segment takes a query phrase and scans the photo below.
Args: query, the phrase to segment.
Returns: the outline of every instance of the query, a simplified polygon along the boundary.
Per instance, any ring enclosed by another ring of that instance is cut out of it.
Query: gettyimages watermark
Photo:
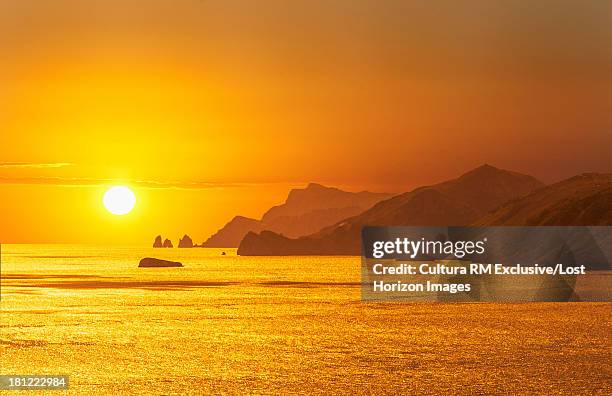
[[[390,300],[413,301],[484,302],[515,302],[612,301],[612,227],[365,227],[362,232],[362,299],[371,301]]]

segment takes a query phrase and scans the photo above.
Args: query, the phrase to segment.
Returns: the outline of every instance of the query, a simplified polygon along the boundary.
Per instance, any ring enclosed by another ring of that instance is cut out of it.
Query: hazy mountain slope
[[[208,238],[203,244],[204,247],[209,247],[230,248],[238,246],[240,242],[247,233],[253,231],[257,232],[261,231],[260,221],[255,219],[249,218],[242,216],[236,216],[230,221],[224,227]]]
[[[418,188],[410,192],[399,195],[378,203],[368,210],[362,213],[325,228],[318,232],[295,240],[284,238],[280,239],[271,233],[249,233],[241,243],[237,253],[245,255],[325,254],[359,254],[361,228],[366,225],[463,225],[472,223],[492,209],[496,208],[507,201],[524,195],[543,186],[541,182],[530,176],[495,168],[489,165],[483,165],[457,178],[436,185]]]
[[[258,220],[237,216],[216,233],[203,243],[204,247],[237,247],[245,235],[249,232],[258,232],[262,230],[270,230],[291,237],[297,237],[313,233],[343,219],[360,213],[369,208],[377,202],[392,195],[381,193],[361,192],[355,193],[311,183],[304,189],[291,189],[285,203],[271,208],[263,215],[262,220]]]
[[[280,218],[287,217],[295,217],[321,210],[325,210],[333,208],[368,208],[382,199],[390,197],[390,194],[378,193],[373,193],[365,191],[356,193],[344,191],[333,187],[326,187],[316,183],[310,183],[305,189],[292,189],[284,203],[273,207],[266,212],[262,217],[262,222],[268,224]]]
[[[478,225],[546,225],[550,226],[559,225],[612,225],[612,174],[598,174],[591,173],[579,175],[537,190],[522,198],[509,202],[492,213],[487,215],[474,224]]]
[[[314,233],[326,226],[336,223],[341,220],[355,215],[361,213],[372,205],[365,207],[353,206],[349,207],[320,209],[315,210],[295,216],[279,216],[267,222],[262,222],[263,228],[293,238]]]

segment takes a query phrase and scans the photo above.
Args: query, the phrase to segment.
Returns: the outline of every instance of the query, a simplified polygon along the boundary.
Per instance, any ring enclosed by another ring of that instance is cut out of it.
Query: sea
[[[360,257],[240,257],[234,249],[159,249],[124,246],[60,245],[1,245],[0,340],[0,375],[68,375],[69,390],[60,394],[508,394],[608,394],[612,388],[612,303],[421,303],[360,301]],[[142,257],[154,257],[183,262],[183,268],[138,268]]]

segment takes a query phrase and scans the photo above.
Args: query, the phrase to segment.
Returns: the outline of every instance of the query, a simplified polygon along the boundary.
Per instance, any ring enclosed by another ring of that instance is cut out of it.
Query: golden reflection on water
[[[2,245],[2,290],[0,332],[0,374],[65,374],[70,376],[70,393],[155,393],[364,393],[554,393],[581,394],[606,393],[612,386],[612,303],[453,304],[361,303],[359,290],[360,260],[352,257],[238,257],[232,249],[223,257],[220,249],[143,249],[139,248],[53,245]],[[181,261],[185,268],[137,268],[140,257],[151,256]]]

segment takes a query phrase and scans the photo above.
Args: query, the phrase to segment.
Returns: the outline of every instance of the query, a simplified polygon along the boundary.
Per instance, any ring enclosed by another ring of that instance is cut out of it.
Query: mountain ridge
[[[202,247],[237,247],[245,235],[249,232],[259,232],[265,230],[270,230],[291,237],[297,237],[315,232],[344,218],[363,212],[380,200],[390,197],[392,194],[363,191],[357,192],[349,192],[333,187],[328,187],[318,183],[309,183],[305,188],[291,189],[284,203],[272,207],[265,212],[260,220],[241,216],[236,216],[222,228],[212,235],[203,243]]]
[[[518,198],[545,185],[531,176],[496,168],[488,164],[484,164],[457,177],[434,185],[423,186],[379,202],[366,211],[338,222],[315,233],[295,239],[267,232],[249,232],[241,242],[238,251],[239,255],[311,255],[354,255],[360,253],[360,236],[361,228],[366,225],[396,226],[403,225],[467,225],[511,199]]]

